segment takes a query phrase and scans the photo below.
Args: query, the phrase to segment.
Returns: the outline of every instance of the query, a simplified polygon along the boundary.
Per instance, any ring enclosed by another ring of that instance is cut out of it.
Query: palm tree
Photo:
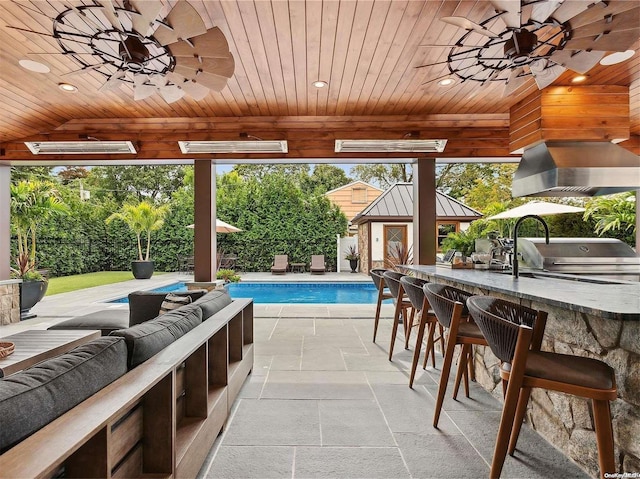
[[[168,205],[159,206],[157,207],[146,201],[144,201],[136,205],[128,204],[123,205],[121,212],[112,213],[106,220],[107,224],[116,219],[123,220],[136,235],[137,240],[138,252],[140,261],[149,261],[151,232],[159,230],[163,226],[165,217],[169,209]],[[142,241],[142,235],[146,232],[146,251],[143,256]]]
[[[24,180],[10,186],[10,206],[11,222],[18,238],[18,256],[16,260],[18,267],[16,272],[20,277],[24,278],[26,274],[35,270],[36,264],[37,242],[37,230],[40,223],[53,216],[67,214],[69,209],[59,196],[55,186],[52,182],[39,180],[29,181]]]

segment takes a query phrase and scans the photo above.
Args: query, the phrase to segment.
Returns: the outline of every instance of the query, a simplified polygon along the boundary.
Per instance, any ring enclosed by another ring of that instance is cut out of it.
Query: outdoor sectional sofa
[[[225,291],[216,290],[206,293],[194,293],[195,301],[159,316],[158,311],[166,293],[139,292],[130,296],[133,321],[127,329],[117,330],[66,353],[0,380],[0,477],[138,477],[151,474],[155,477],[195,477],[226,420],[231,407],[243,383],[253,366],[253,302],[249,299],[232,300]]]

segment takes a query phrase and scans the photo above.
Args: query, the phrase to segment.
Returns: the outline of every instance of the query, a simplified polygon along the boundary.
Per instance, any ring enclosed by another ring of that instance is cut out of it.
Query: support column
[[[435,264],[436,256],[436,192],[435,159],[422,158],[413,163],[413,205],[414,209],[413,228],[413,256],[414,264],[428,265]]]
[[[10,166],[0,165],[0,281],[10,279],[10,241],[11,237],[10,224],[10,188],[11,170]]]
[[[216,249],[217,251],[215,226],[216,210],[216,182],[215,163],[211,160],[195,160],[194,166],[194,282],[207,282],[215,280],[216,272]]]

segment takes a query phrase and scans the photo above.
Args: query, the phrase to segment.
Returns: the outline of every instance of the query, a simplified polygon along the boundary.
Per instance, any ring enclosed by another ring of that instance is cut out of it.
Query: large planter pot
[[[21,320],[29,319],[37,316],[33,313],[30,313],[30,309],[44,297],[46,293],[48,285],[48,281],[23,281],[20,285],[20,310]]]
[[[358,263],[359,260],[355,259],[356,260],[349,260],[350,267],[351,269],[351,273],[357,273]]]
[[[137,260],[131,262],[133,276],[137,279],[148,279],[152,277],[154,270],[154,261],[141,261]]]

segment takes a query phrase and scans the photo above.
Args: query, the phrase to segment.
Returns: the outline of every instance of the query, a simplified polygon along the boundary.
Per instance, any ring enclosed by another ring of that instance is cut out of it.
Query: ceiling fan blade
[[[539,22],[543,22],[552,16],[552,15],[565,0],[550,0],[533,4],[530,19],[531,20]]]
[[[210,89],[194,81],[187,80],[179,85],[188,95],[197,101],[199,101],[203,99],[210,93]]]
[[[583,26],[574,28],[571,35],[572,39],[597,36],[606,32],[617,32],[636,29],[640,28],[640,6],[634,9],[620,14],[614,15]]]
[[[146,85],[143,84],[139,85],[134,85],[134,100],[137,101],[143,100],[153,95],[156,91],[156,87],[150,85]]]
[[[121,81],[125,74],[124,72],[118,71],[111,76],[99,89],[101,92],[113,90],[114,89],[121,85]]]
[[[563,24],[572,18],[588,9],[592,5],[598,1],[590,0],[565,0],[553,13],[552,18]]]
[[[175,85],[169,85],[158,88],[160,94],[167,103],[172,103],[180,99],[185,95],[185,91],[179,88]]]
[[[191,57],[176,57],[176,68],[173,70],[187,78],[192,78],[188,75],[186,75],[182,72],[189,71],[193,74],[199,70],[210,73],[229,78],[233,75],[235,67],[235,63],[233,58],[230,54],[228,58],[204,58],[200,59]]]
[[[138,86],[142,85],[148,81],[149,81],[149,76],[144,74],[136,74],[133,76],[134,86]]]
[[[598,22],[609,16],[613,17],[630,11],[638,8],[638,3],[635,1],[623,1],[613,2],[609,1],[607,2],[599,2],[590,7],[586,10],[570,19],[569,23],[572,30],[594,23]]]
[[[103,6],[102,13],[113,27],[115,29],[121,31],[125,31],[124,27],[121,22],[112,0],[96,0],[98,4]]]
[[[445,22],[459,27],[469,31],[474,31],[480,34],[487,36],[491,38],[496,38],[499,36],[493,32],[485,27],[470,20],[464,17],[453,16],[449,17],[443,17],[439,19]]]
[[[146,83],[158,88],[165,86],[168,82],[168,80],[167,76],[157,74],[155,75],[150,75]]]
[[[506,97],[510,95],[527,81],[528,77],[525,73],[523,67],[518,67],[512,70],[506,83],[503,92],[502,96]]]
[[[557,50],[551,55],[550,60],[566,68],[582,74],[586,73],[592,68],[601,60],[605,53],[606,52],[594,51],[582,51],[574,52],[567,50]]]
[[[160,23],[153,35],[160,44],[164,46],[177,42],[181,39],[186,39],[205,34],[207,30],[203,20],[193,6],[186,1],[182,1],[175,4],[174,8],[168,14],[163,23]]]
[[[521,24],[521,4],[520,0],[492,0],[490,1],[497,13],[500,12],[504,12],[499,18],[504,22],[507,27],[512,28],[520,28]]]
[[[204,72],[199,72],[196,76],[194,80],[199,84],[204,86],[211,90],[216,91],[221,91],[226,87],[228,79],[217,75]]]
[[[187,56],[192,57],[197,56],[211,58],[224,58],[229,56],[229,48],[228,43],[224,35],[220,29],[216,27],[209,30],[204,34],[190,38],[188,42],[183,40],[167,45],[172,54],[176,57],[183,56]]]
[[[62,3],[70,9],[74,11],[77,15],[87,26],[91,28],[100,30],[104,28],[104,26],[86,14],[85,11],[75,6],[69,1],[63,1]]]
[[[544,59],[533,61],[529,66],[538,87],[540,91],[551,84],[567,69],[559,65],[549,65],[548,61]]]
[[[154,23],[163,8],[162,3],[156,0],[129,0],[130,5],[138,12],[130,14],[133,27],[134,30],[144,36],[148,36],[152,29]]]
[[[607,34],[603,34],[593,37],[578,38],[569,40],[563,49],[576,50],[588,50],[607,51],[622,52],[630,49],[637,40],[640,35],[640,27],[633,30],[614,31]]]

